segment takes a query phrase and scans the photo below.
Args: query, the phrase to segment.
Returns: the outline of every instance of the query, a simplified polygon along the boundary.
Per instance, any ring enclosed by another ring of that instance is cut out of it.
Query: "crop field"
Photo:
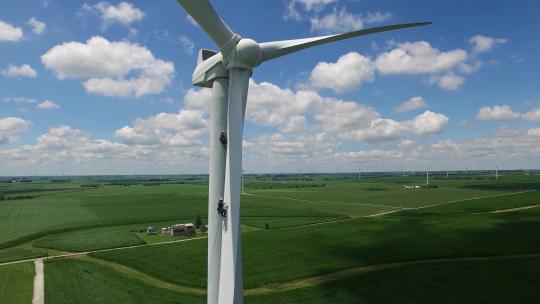
[[[25,264],[4,266],[0,267],[0,295],[1,303],[31,303],[32,299],[34,268],[32,263],[27,263]]]
[[[254,176],[246,180],[241,213],[246,303],[434,303],[479,303],[538,302],[540,298],[535,288],[540,281],[540,240],[540,175],[524,175],[514,172],[496,180],[487,175],[456,176],[448,179],[434,174],[430,188],[423,186],[425,181],[422,175],[357,176],[344,174],[282,177]],[[150,182],[142,177],[129,179],[111,178],[76,179],[52,182],[43,179],[24,183],[2,184],[0,190],[13,196],[0,202],[0,284],[0,300],[11,294],[1,284],[8,269],[33,269],[33,264],[1,265],[6,262],[52,256],[45,264],[46,303],[205,303],[207,241],[202,231],[191,237],[174,237],[163,235],[146,235],[145,227],[166,227],[176,223],[194,222],[199,214],[206,223],[207,186],[204,177],[169,177],[168,182]],[[32,286],[33,272],[19,278],[21,286]],[[74,257],[53,258],[71,252],[84,252]],[[421,189],[408,189],[409,185],[422,185]],[[22,297],[31,298],[31,287]],[[26,299],[9,303],[28,303]]]

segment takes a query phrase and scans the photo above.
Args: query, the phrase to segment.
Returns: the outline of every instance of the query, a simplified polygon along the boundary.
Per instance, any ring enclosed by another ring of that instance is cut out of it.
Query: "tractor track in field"
[[[252,196],[268,198],[282,199],[287,200],[298,201],[302,202],[319,203],[327,203],[346,204],[358,206],[382,207],[387,208],[391,208],[395,209],[404,210],[413,209],[411,208],[399,207],[386,205],[374,204],[363,203],[353,202],[333,201],[319,200],[311,200],[294,198],[279,196],[273,196],[256,194],[248,193],[241,193],[244,195],[248,196]]]
[[[286,197],[266,195],[253,194],[249,193],[242,193],[243,195],[282,199],[305,202],[312,202],[316,203],[319,202],[349,204],[353,204],[362,206],[370,206],[390,208],[397,209],[395,210],[386,211],[369,215],[354,217],[344,220],[351,220],[359,218],[366,218],[377,217],[402,211],[423,209],[428,208],[444,205],[469,201],[490,198],[513,195],[525,193],[539,191],[537,190],[525,190],[527,191],[522,191],[477,197],[463,199],[416,207],[398,207],[385,205],[369,204],[349,202],[329,201],[309,200]],[[509,209],[493,210],[480,213],[499,213],[515,211],[528,209],[540,206],[539,203],[538,205],[521,207]],[[315,223],[311,224],[303,225],[301,226],[311,226],[324,224],[326,223]],[[336,221],[326,222],[329,223]]]
[[[527,190],[529,191],[524,191],[500,194],[498,195],[487,196],[457,200],[424,206],[394,210],[368,215],[357,217],[352,217],[302,225],[291,227],[292,228],[298,228],[323,225],[330,224],[338,222],[349,221],[361,218],[372,218],[407,210],[414,210],[428,208],[443,205],[468,201],[489,198],[512,195],[536,191],[538,190]],[[36,261],[41,259],[44,260],[70,257],[86,255],[90,253],[111,251],[150,246],[162,245],[166,244],[183,242],[201,239],[205,239],[208,237],[199,237],[197,238],[185,239],[179,240],[155,243],[130,246],[120,247],[90,251],[69,253],[58,255],[28,259],[2,263],[0,263],[0,267],[4,265],[10,265]],[[540,204],[533,206],[527,206],[509,209],[493,210],[482,213],[499,213],[515,211],[528,209],[540,206]],[[271,198],[281,198],[281,197],[258,195],[256,194],[242,193],[248,195],[259,196]],[[285,199],[296,200],[300,199],[282,197]],[[321,201],[312,201],[315,202],[323,202]],[[309,201],[309,200],[302,200],[300,201]],[[289,227],[279,228],[284,229]]]
[[[195,238],[163,242],[105,249],[82,252],[68,253],[54,256],[0,263],[0,266],[31,262],[35,263],[36,272],[33,303],[40,304],[44,302],[43,279],[43,260],[66,258],[75,258],[80,259],[111,268],[143,282],[149,285],[178,292],[197,294],[205,294],[206,290],[202,288],[181,285],[165,281],[134,269],[120,264],[87,256],[91,253],[114,251],[127,249],[160,245],[205,239],[208,237],[199,237]],[[321,275],[304,278],[289,282],[281,283],[272,283],[245,290],[245,295],[257,295],[291,290],[318,285],[359,274],[411,265],[465,261],[481,261],[507,259],[530,258],[540,257],[540,253],[503,255],[428,259],[386,263],[349,268]],[[457,200],[424,206],[408,208],[404,208],[371,204],[359,204],[368,206],[389,207],[397,209],[380,213],[358,217],[362,218],[377,217],[406,210],[412,210],[428,208],[443,205],[487,198],[505,196],[536,191],[532,190]],[[486,211],[481,213],[504,213],[530,209],[540,207],[540,203],[521,207]],[[242,193],[248,195],[308,202],[349,203],[347,202],[314,201],[292,198],[261,195]],[[345,218],[323,222],[307,224],[302,226],[313,226],[329,224],[344,221],[349,221],[356,218]]]
[[[531,254],[500,255],[492,256],[477,256],[467,257],[445,258],[439,258],[420,260],[415,260],[399,262],[384,263],[350,268],[326,274],[301,279],[290,282],[269,284],[263,286],[245,290],[245,295],[257,295],[276,292],[280,292],[313,286],[349,277],[354,275],[382,270],[412,265],[453,262],[484,261],[510,259],[532,258],[536,258],[540,257],[540,253],[535,253]]]
[[[513,212],[531,209],[535,208],[540,207],[540,204],[535,204],[533,205],[528,205],[519,207],[504,209],[500,209],[489,211],[473,213],[471,214],[484,214],[488,213],[493,214],[504,213]]]
[[[0,263],[0,266],[17,264],[29,262],[34,262],[38,260],[48,260],[62,258],[67,258],[87,255],[91,253],[105,252],[121,250],[136,248],[143,247],[154,246],[168,244],[184,242],[197,240],[201,239],[205,239],[208,237],[200,237],[171,241],[155,243],[137,245],[120,247],[106,249],[92,250],[93,251],[75,252],[69,253],[44,257],[8,262],[4,263]]]
[[[321,275],[314,276],[283,283],[272,283],[253,288],[245,289],[243,294],[247,296],[254,295],[262,295],[272,293],[281,292],[314,286],[350,277],[355,275],[389,269],[412,265],[443,263],[454,262],[466,262],[499,260],[533,258],[540,258],[540,253],[533,253],[531,254],[497,255],[489,256],[478,256],[447,258],[438,258],[385,263],[356,267],[341,270]],[[76,258],[110,268],[116,271],[127,275],[142,282],[155,287],[166,289],[176,292],[198,294],[206,294],[205,288],[182,285],[162,280],[127,266],[93,257],[85,256],[77,256]]]

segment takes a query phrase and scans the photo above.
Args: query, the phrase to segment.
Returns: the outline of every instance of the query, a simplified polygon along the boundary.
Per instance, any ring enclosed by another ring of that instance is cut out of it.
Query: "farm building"
[[[156,230],[152,227],[148,227],[147,230],[147,235],[154,235],[156,234]]]
[[[195,227],[192,223],[188,223],[186,224],[178,224],[173,226],[171,231],[171,235],[175,236],[180,235],[184,235],[189,233],[190,232],[195,231]]]
[[[168,235],[172,234],[172,229],[169,225],[169,227],[164,227],[161,229],[161,233],[164,234],[170,234]]]

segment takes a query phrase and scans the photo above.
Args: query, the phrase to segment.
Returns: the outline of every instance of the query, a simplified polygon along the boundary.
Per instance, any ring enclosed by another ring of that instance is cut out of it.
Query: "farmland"
[[[248,303],[342,303],[445,302],[483,302],[502,303],[514,298],[526,302],[538,299],[533,290],[539,279],[537,270],[540,260],[540,176],[508,172],[502,179],[494,180],[487,174],[461,175],[446,179],[442,174],[433,178],[432,188],[405,189],[405,185],[422,185],[424,178],[420,175],[357,176],[343,174],[281,177],[253,176],[245,181],[246,192],[242,197],[242,234],[246,299]],[[196,215],[205,215],[207,189],[204,177],[169,177],[166,182],[150,182],[142,177],[130,180],[97,178],[81,178],[53,183],[43,179],[25,183],[3,184],[0,189],[12,198],[0,203],[0,263],[75,252],[97,251],[85,256],[49,260],[45,262],[46,303],[205,303],[204,290],[206,283],[206,240],[200,231],[195,237],[148,236],[141,232],[147,227],[165,227],[176,223],[195,222]],[[0,277],[8,267],[33,265],[27,263],[0,267]],[[516,287],[517,273],[521,273],[521,284]],[[0,288],[0,297],[8,293]]]
[[[27,264],[11,265],[0,267],[0,299],[2,299],[2,303],[30,303],[32,299],[34,268],[32,263],[25,263]]]

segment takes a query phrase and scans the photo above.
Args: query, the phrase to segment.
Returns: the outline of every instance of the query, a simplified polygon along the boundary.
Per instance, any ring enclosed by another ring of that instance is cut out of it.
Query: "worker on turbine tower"
[[[227,136],[225,131],[223,131],[225,130],[221,131],[221,134],[219,139],[224,148],[226,149],[228,141]]]
[[[226,217],[227,215],[227,210],[228,208],[226,204],[224,203],[223,198],[220,198],[218,202],[218,205],[217,210],[219,215],[223,217]]]

